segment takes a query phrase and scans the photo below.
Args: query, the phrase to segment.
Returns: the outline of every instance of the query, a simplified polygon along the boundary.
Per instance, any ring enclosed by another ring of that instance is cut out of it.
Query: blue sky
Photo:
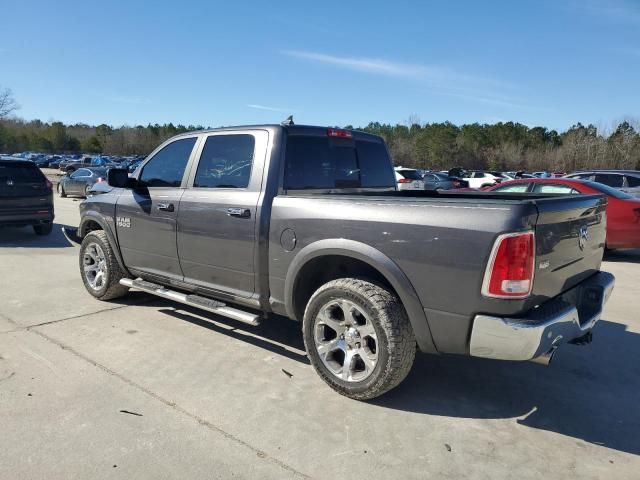
[[[455,123],[513,121],[563,130],[577,122],[606,124],[628,117],[640,117],[640,0],[424,1],[309,2],[305,1],[254,2],[230,1],[150,2],[49,1],[11,0],[3,2],[0,50],[0,86],[11,88],[21,108],[17,113],[21,118],[121,125],[171,122],[212,126],[282,121],[291,112],[298,123],[333,125],[365,125],[370,121],[405,123],[412,114],[424,122],[449,120]]]

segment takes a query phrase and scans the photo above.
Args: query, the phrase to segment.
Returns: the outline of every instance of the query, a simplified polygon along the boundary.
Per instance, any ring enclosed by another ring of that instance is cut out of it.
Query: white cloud
[[[268,106],[257,104],[247,104],[246,106],[250,108],[261,110],[276,112],[285,113],[293,113],[294,111],[295,110],[280,107],[276,107]]]
[[[445,66],[396,62],[380,58],[340,56],[316,52],[292,50],[280,51],[284,55],[316,63],[324,64],[349,70],[373,74],[406,78],[444,86],[452,84],[472,84],[495,88],[513,88],[508,83],[489,78],[462,73]]]
[[[423,91],[433,95],[449,96],[480,103],[502,107],[520,109],[532,109],[522,98],[505,95],[504,92],[511,92],[515,90],[514,86],[506,82],[490,78],[459,72],[452,68],[443,66],[396,62],[377,58],[343,56],[307,51],[288,50],[280,52],[284,55],[306,61],[369,74],[404,78],[429,88]]]

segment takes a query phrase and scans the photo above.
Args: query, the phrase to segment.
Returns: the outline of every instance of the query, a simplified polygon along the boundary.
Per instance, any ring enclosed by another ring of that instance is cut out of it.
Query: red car
[[[640,248],[640,199],[626,193],[597,182],[564,178],[533,178],[510,180],[488,188],[484,191],[519,193],[580,194],[603,194],[608,197],[607,214],[607,249],[628,248]]]

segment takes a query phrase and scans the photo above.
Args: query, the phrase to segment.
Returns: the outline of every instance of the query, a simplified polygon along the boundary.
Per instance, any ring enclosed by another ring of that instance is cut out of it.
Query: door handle
[[[173,212],[174,210],[174,204],[170,203],[160,203],[157,205],[157,209],[160,211],[164,211]]]
[[[227,209],[227,215],[230,216],[242,218],[250,218],[251,214],[250,210],[248,209],[236,207],[232,207]]]

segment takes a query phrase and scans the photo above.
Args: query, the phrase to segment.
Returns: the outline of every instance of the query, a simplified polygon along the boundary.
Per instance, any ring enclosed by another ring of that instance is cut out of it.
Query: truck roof
[[[352,133],[354,137],[363,139],[367,138],[371,140],[377,139],[381,141],[381,137],[377,135],[372,134],[357,130],[334,127],[307,125],[301,125],[295,124],[291,125],[281,124],[256,124],[252,125],[247,125],[229,126],[192,131],[179,134],[174,137],[189,136],[189,135],[207,133],[226,131],[230,131],[264,129],[285,129],[289,134],[298,135],[305,135],[322,136],[327,135],[328,129],[343,130],[348,131]]]

